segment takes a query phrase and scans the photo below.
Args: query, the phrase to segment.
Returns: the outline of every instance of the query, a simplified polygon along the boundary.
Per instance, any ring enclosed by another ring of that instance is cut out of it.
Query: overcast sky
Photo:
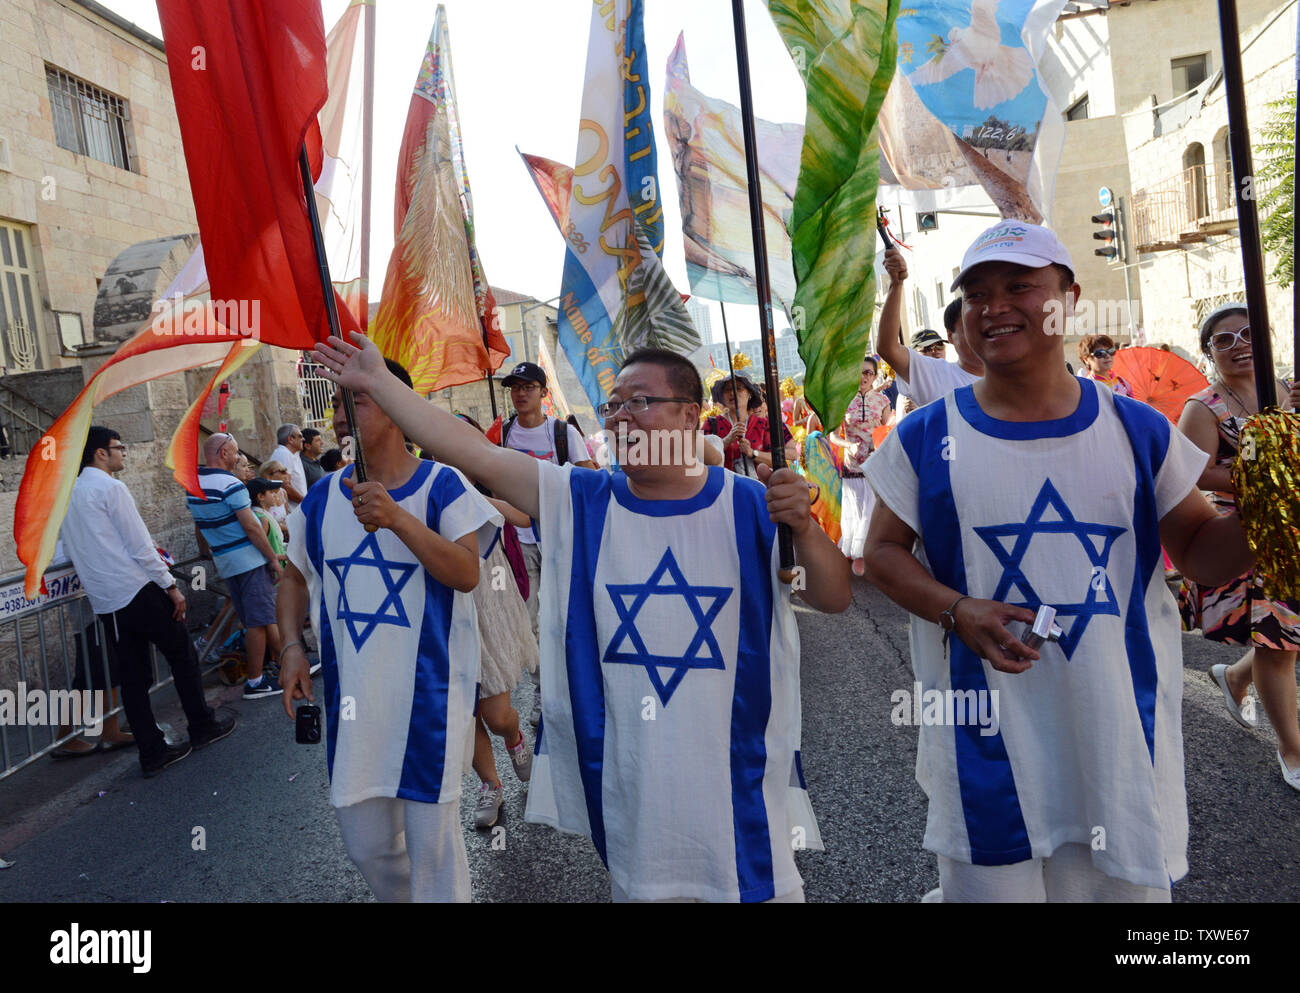
[[[491,284],[547,299],[559,293],[565,244],[514,148],[572,164],[576,147],[591,8],[586,0],[445,0],[467,165],[473,194],[478,245]],[[688,292],[675,181],[662,125],[665,64],[679,31],[684,31],[692,81],[703,92],[738,104],[739,96],[730,3],[725,0],[646,0],[645,33],[665,216],[664,267],[682,292]],[[371,293],[378,295],[393,243],[392,216],[397,154],[412,88],[433,24],[437,3],[424,0],[378,0],[371,259]],[[804,86],[762,2],[745,0],[756,114],[774,121],[803,123]],[[105,5],[154,34],[162,34],[153,0],[101,0]],[[757,309],[731,319],[733,335],[742,340],[757,337]],[[322,0],[325,25],[328,31],[346,8],[348,0]]]

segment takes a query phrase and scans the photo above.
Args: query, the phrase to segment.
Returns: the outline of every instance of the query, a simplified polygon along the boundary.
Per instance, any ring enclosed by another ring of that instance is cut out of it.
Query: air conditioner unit
[[[8,137],[0,134],[0,170],[7,171],[12,171],[12,161]]]

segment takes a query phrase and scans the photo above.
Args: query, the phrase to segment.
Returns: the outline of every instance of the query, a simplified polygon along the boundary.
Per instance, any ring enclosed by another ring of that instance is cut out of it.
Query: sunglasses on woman
[[[1099,359],[1112,357],[1119,350],[1115,348],[1097,348],[1092,351],[1091,355],[1094,357]]]
[[[1211,346],[1218,351],[1225,351],[1234,347],[1238,342],[1249,345],[1251,341],[1251,334],[1249,326],[1232,331],[1220,331],[1213,334],[1211,338]]]

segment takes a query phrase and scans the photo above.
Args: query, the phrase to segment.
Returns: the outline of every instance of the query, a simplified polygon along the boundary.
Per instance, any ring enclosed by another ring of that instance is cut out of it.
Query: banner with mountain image
[[[1055,179],[1064,141],[1064,118],[1044,87],[1039,71],[1050,31],[1067,0],[932,0],[900,11],[897,21],[897,73],[879,117],[880,147],[899,183],[910,191],[981,186],[1004,216],[1042,223],[1049,219]]]
[[[685,354],[699,347],[699,337],[677,297],[675,308],[663,304],[662,284],[668,282],[656,253],[662,248],[662,212],[658,205],[659,185],[655,175],[654,138],[649,110],[647,61],[642,38],[642,0],[593,0],[576,164],[568,174],[568,192],[560,191],[553,176],[529,166],[567,242],[559,309],[558,338],[593,406],[606,400],[623,357],[634,348],[652,344]],[[562,215],[556,212],[559,202],[566,204]]]
[[[756,301],[755,265],[740,108],[702,93],[691,84],[683,34],[668,59],[663,113],[678,187],[688,277],[693,295],[728,302],[753,305]],[[792,212],[804,132],[802,124],[778,124],[756,118],[755,125],[771,289],[774,302],[789,314],[794,301],[795,283],[791,243],[787,225]]]

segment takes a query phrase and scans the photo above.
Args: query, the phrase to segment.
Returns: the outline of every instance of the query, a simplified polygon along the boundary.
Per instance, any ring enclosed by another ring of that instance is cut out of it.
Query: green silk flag
[[[768,0],[768,9],[807,87],[807,104],[804,141],[790,227],[796,287],[794,314],[800,354],[806,365],[804,394],[828,429],[841,423],[859,383],[862,360],[868,349],[875,302],[876,208],[879,166],[876,120],[894,73],[897,54],[895,23],[899,10],[898,0]]]

